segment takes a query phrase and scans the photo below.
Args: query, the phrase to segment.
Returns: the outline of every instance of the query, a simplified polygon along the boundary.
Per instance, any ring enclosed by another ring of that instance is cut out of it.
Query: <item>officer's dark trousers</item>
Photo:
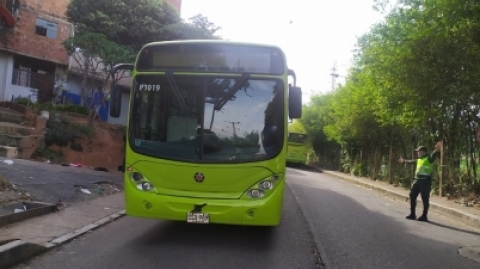
[[[417,200],[418,195],[421,194],[421,196],[424,207],[423,215],[426,216],[428,212],[429,204],[429,200],[431,188],[431,179],[415,179],[412,185],[410,193],[411,213],[411,214],[415,216],[415,212]]]

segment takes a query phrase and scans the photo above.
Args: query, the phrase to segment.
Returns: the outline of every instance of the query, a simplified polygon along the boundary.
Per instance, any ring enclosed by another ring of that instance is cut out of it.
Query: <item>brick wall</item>
[[[24,3],[27,10],[39,13],[52,17],[61,19],[66,21],[66,13],[67,7],[70,1],[71,0],[20,0],[23,7]]]
[[[12,33],[8,38],[6,44],[6,48],[11,51],[33,57],[67,65],[68,58],[67,54],[61,43],[70,36],[70,25],[67,21],[65,13],[70,0],[20,0],[21,6],[19,12],[19,18]],[[53,39],[48,37],[36,34],[36,18],[40,18],[50,22],[56,23],[58,26],[57,36]],[[181,7],[181,0],[165,0],[176,8],[180,13]]]
[[[59,63],[66,64],[68,59],[67,54],[61,44],[65,39],[69,37],[70,31],[70,26],[66,20],[65,13],[69,0],[21,0],[21,6],[19,12],[19,19],[16,24],[13,32],[13,36],[10,36],[7,45],[9,50],[37,58],[52,61]],[[56,23],[58,27],[56,37],[52,38],[36,34],[36,23],[38,17],[49,22]]]

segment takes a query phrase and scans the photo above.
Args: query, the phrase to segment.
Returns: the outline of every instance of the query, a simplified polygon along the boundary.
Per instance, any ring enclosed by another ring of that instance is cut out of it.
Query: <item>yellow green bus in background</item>
[[[180,41],[156,42],[145,45],[140,51],[135,64],[119,64],[112,69],[112,78],[120,70],[130,70],[133,81],[130,94],[125,151],[125,208],[128,216],[206,224],[210,223],[267,226],[275,226],[280,223],[285,185],[288,119],[300,118],[302,110],[302,90],[296,86],[296,74],[287,67],[285,56],[281,49],[275,46],[212,40]],[[121,87],[112,84],[110,117],[119,117],[121,109]],[[288,83],[291,76],[294,84]]]
[[[308,148],[308,138],[307,134],[290,132],[288,134],[288,144],[287,157],[286,161],[289,163],[305,165],[307,160]]]

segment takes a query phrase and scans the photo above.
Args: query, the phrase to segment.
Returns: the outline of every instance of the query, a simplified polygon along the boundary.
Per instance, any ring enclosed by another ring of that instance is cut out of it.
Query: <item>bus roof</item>
[[[275,45],[262,43],[246,42],[233,41],[212,39],[197,39],[193,40],[188,39],[190,40],[183,40],[165,41],[161,41],[148,43],[144,45],[142,49],[146,47],[153,46],[172,44],[179,44],[177,45],[184,44],[219,44],[232,45],[251,46],[255,46],[269,48],[275,48],[282,52],[283,54],[283,51],[279,46]]]

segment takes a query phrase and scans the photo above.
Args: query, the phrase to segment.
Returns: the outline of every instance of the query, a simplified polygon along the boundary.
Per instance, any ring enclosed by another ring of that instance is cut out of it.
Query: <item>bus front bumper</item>
[[[187,222],[189,213],[198,213],[194,215],[203,215],[197,218],[204,218],[203,214],[208,214],[208,223],[261,226],[276,226],[280,223],[281,217],[284,188],[284,181],[277,186],[269,196],[257,199],[222,199],[200,198],[179,197],[155,194],[139,191],[131,186],[126,186],[125,191],[126,216]]]

